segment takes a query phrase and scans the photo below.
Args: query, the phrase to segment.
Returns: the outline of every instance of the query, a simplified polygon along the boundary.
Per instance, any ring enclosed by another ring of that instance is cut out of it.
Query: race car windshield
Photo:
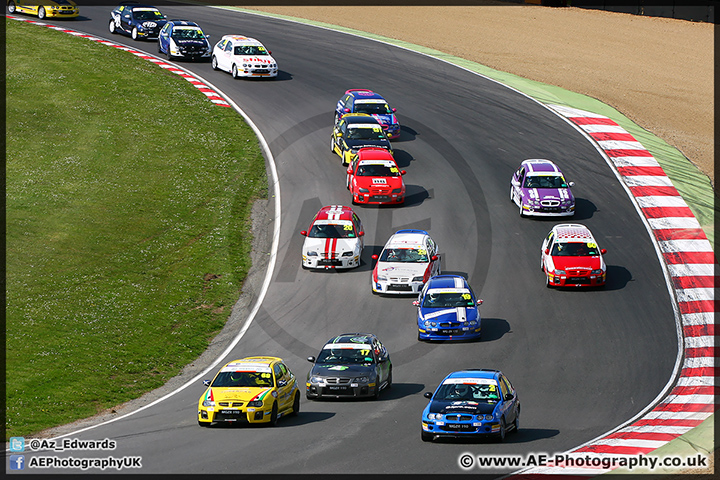
[[[372,176],[385,177],[396,176],[400,175],[397,167],[386,166],[386,165],[371,164],[369,165],[360,165],[357,170],[356,175],[359,176]]]
[[[412,263],[421,263],[429,261],[427,251],[423,249],[394,248],[392,249],[385,249],[382,253],[379,259],[380,261],[389,262]]]
[[[234,55],[254,55],[256,56],[261,55],[268,55],[267,51],[264,47],[260,46],[248,45],[243,46],[236,46],[234,49]]]
[[[553,256],[595,256],[600,255],[596,244],[591,243],[567,242],[565,243],[556,243],[553,248],[551,254]]]
[[[137,10],[133,12],[136,20],[153,20],[162,19],[163,17],[160,11],[141,10],[137,11]]]
[[[560,175],[543,175],[541,176],[529,176],[525,179],[524,188],[569,188],[564,178]]]
[[[423,302],[422,307],[427,308],[441,308],[464,307],[470,307],[474,306],[471,294],[466,292],[464,293],[459,292],[447,293],[432,293],[432,292],[425,295]]]
[[[347,138],[353,140],[378,140],[385,139],[385,136],[380,126],[374,128],[348,128]]]
[[[175,29],[173,32],[173,37],[183,39],[200,39],[204,38],[203,32],[198,29]]]
[[[352,349],[323,349],[318,356],[316,363],[329,364],[336,364],[340,365],[345,364],[362,364],[373,363],[373,358],[370,350]]]
[[[385,115],[392,113],[389,106],[387,104],[373,103],[355,103],[355,112],[358,113]]]
[[[434,399],[439,400],[454,401],[463,400],[487,403],[493,403],[499,400],[498,390],[496,386],[492,385],[442,384],[434,398]]]
[[[220,372],[212,383],[211,387],[273,387],[273,382],[272,375],[268,372]]]
[[[307,236],[313,238],[353,238],[356,236],[352,225],[346,224],[314,224]]]

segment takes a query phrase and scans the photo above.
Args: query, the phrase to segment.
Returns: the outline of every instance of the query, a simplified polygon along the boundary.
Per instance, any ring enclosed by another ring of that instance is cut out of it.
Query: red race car
[[[405,195],[405,187],[402,177],[407,171],[399,169],[392,155],[388,150],[381,148],[372,148],[368,147],[359,149],[356,159],[351,162],[347,170],[346,187],[351,191],[353,204],[403,204]]]

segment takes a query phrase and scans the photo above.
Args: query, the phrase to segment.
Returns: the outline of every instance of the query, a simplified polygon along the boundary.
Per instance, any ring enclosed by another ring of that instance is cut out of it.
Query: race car
[[[430,400],[422,413],[421,440],[428,442],[440,437],[466,438],[471,437],[493,437],[500,442],[504,441],[508,432],[517,432],[519,428],[520,404],[517,393],[507,378],[499,370],[483,369],[468,369],[454,372],[445,377],[434,393],[427,392],[423,395]]]
[[[168,21],[160,31],[158,39],[158,52],[166,54],[168,59],[188,59],[192,60],[207,59],[211,57],[212,48],[208,40],[209,36],[204,34],[201,28],[194,22],[183,20],[174,19]]]
[[[23,13],[37,16],[41,20],[47,18],[75,18],[79,16],[79,9],[73,0],[8,0],[7,5],[9,14],[18,13]]]
[[[602,256],[607,253],[607,249],[599,249],[597,243],[589,229],[581,224],[558,224],[553,227],[542,243],[541,256],[541,267],[545,275],[547,287],[600,287],[605,285],[606,279],[606,265]]]
[[[147,39],[157,39],[160,31],[167,21],[165,16],[155,7],[128,1],[129,2],[123,2],[117,7],[111,11],[111,17],[108,26],[110,33],[118,33],[131,36],[132,40]]]
[[[517,171],[515,171],[511,180],[510,193],[510,198],[519,208],[520,216],[571,216],[575,214],[575,200],[570,188],[574,186],[574,182],[567,182],[559,168],[551,160],[539,159],[528,159],[523,161]]]
[[[386,100],[380,95],[370,90],[364,89],[349,89],[337,103],[335,113],[335,123],[337,124],[340,118],[348,113],[362,113],[371,115],[381,124],[386,134],[389,139],[394,139],[400,137],[400,125],[394,113],[397,108],[390,108]]]
[[[462,277],[457,275],[438,275],[430,278],[426,283],[414,304],[417,308],[418,340],[454,340],[477,339],[481,337],[481,318],[478,307],[484,300],[478,299],[466,280]]]
[[[313,364],[307,376],[306,387],[306,397],[311,400],[325,397],[334,398],[363,397],[378,398],[382,390],[391,388],[392,382],[392,364],[386,348],[372,333],[345,333],[329,339],[316,357],[311,356],[306,359]]]
[[[298,414],[300,409],[300,394],[296,378],[280,358],[258,356],[244,358],[232,361],[224,365],[212,380],[204,380],[203,383],[207,388],[198,401],[198,425],[205,427],[215,423],[232,422],[243,424],[269,423],[273,427],[282,416]]]
[[[426,231],[415,229],[403,229],[398,231],[389,238],[380,254],[371,255],[377,261],[372,273],[371,286],[373,293],[394,294],[419,294],[424,284],[433,276],[441,273],[441,262],[437,245]]]
[[[213,48],[211,63],[213,69],[225,71],[231,73],[233,78],[248,77],[261,77],[276,78],[278,73],[278,66],[270,51],[260,42],[256,39],[240,35],[225,35],[217,42]]]
[[[365,114],[345,114],[334,127],[331,140],[331,151],[339,155],[343,165],[347,165],[356,158],[359,150],[365,147],[377,147],[386,149],[392,155],[392,149],[390,143],[381,126],[376,119],[369,115]]]
[[[367,147],[358,150],[357,158],[351,162],[347,170],[346,187],[351,191],[353,203],[374,204],[403,204],[405,195],[405,187],[402,177],[407,172],[399,169],[391,153],[387,150],[382,148]]]
[[[341,269],[354,268],[360,266],[360,259],[364,244],[364,233],[360,219],[350,207],[338,205],[332,205],[321,208],[311,221],[309,229],[301,231],[300,234],[306,237],[302,249],[302,268],[319,269]]]

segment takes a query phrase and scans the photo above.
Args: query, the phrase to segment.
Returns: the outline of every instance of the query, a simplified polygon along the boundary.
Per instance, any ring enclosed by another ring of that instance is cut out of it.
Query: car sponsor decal
[[[268,393],[272,391],[272,387],[267,389],[259,393],[252,398],[251,398],[250,402],[257,400],[258,400],[262,401]],[[277,395],[276,392],[273,391],[274,394]]]
[[[381,177],[382,178],[372,178],[372,183],[377,185],[378,184],[385,185],[387,184],[387,180],[386,179]]]
[[[376,132],[381,131],[381,127],[377,124],[373,124],[371,123],[367,124],[355,123],[350,123],[352,124],[348,124],[348,130],[353,129],[371,129]]]
[[[385,100],[381,99],[356,99],[354,103],[357,104],[385,104],[386,102]]]
[[[370,350],[372,346],[368,344],[352,343],[332,343],[330,344],[326,344],[322,349],[344,349],[365,350]]]
[[[222,368],[221,372],[255,372],[266,373],[271,371],[269,365],[261,365],[253,363],[245,362],[231,363]]]
[[[456,384],[479,385],[490,385],[492,390],[492,388],[496,383],[494,379],[482,378],[459,377],[457,378],[452,378],[446,379],[443,383],[443,385],[448,384]]]
[[[343,371],[348,369],[349,367],[341,365],[336,365],[338,366],[334,366],[327,369],[330,370],[336,370]]]
[[[149,54],[124,46],[116,44],[107,40],[62,27],[47,24],[29,19],[20,18],[7,14],[6,18],[29,23],[40,26],[44,26],[58,31],[80,37],[122,50],[154,63],[160,67],[165,69],[180,76],[191,83],[215,105],[232,108],[231,106],[222,96],[219,92],[191,73],[181,69]]]

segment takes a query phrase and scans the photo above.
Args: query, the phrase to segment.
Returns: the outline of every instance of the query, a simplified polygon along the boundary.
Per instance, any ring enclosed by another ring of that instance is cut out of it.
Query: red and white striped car
[[[306,237],[302,249],[302,268],[316,268],[320,269],[339,268],[354,268],[360,266],[360,259],[364,243],[364,233],[360,219],[350,207],[338,205],[324,206],[314,217],[308,230],[299,232]]]

